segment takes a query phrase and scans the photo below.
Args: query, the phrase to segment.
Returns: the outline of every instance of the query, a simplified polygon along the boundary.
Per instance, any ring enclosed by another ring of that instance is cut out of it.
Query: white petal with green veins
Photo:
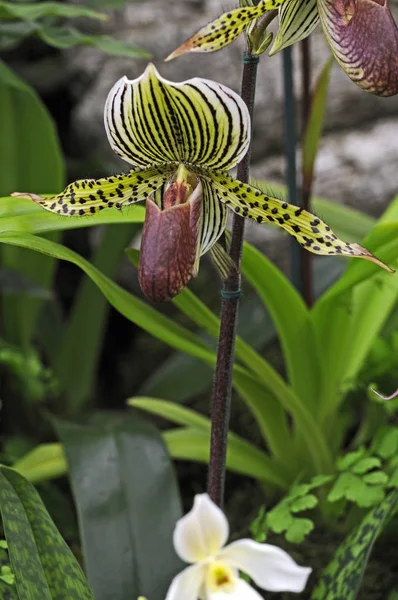
[[[225,230],[227,218],[227,210],[224,204],[220,202],[220,201],[217,191],[213,189],[209,182],[205,180],[202,180],[203,194],[203,207],[202,224],[200,236],[200,255],[205,254],[216,242]]]
[[[229,169],[236,165],[247,152],[250,138],[250,120],[246,105],[236,93],[222,85],[206,79],[195,78],[179,83],[174,83],[162,78],[151,63],[142,76],[131,81],[124,77],[115,84],[108,96],[105,108],[105,125],[110,143],[114,151],[129,163],[142,167],[165,163],[191,163],[219,169]]]
[[[271,56],[283,49],[291,45],[304,39],[311,34],[318,24],[320,20],[317,5],[317,0],[290,0],[282,5],[279,10],[279,28],[273,44],[270,50],[269,55]]]

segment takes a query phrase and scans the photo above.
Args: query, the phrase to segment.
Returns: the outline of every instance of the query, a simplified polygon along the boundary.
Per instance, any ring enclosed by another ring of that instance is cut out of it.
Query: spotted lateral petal
[[[279,9],[279,28],[273,44],[268,55],[272,56],[283,49],[306,38],[315,29],[319,22],[319,17],[317,5],[317,0],[291,0],[283,4]]]
[[[255,6],[244,7],[227,12],[220,17],[201,29],[194,35],[167,57],[166,61],[173,59],[188,52],[211,52],[220,50],[235,40],[249,25],[253,20],[278,7],[288,0],[263,0]]]
[[[160,168],[154,167],[144,170],[131,171],[130,173],[123,175],[122,174],[97,180],[91,179],[80,180],[68,185],[62,193],[51,198],[44,198],[34,194],[24,193],[14,193],[13,196],[32,199],[48,211],[67,216],[81,216],[95,213],[109,207],[120,208],[143,200],[157,189],[163,182],[169,178],[175,168],[171,166],[164,166]]]
[[[398,30],[387,4],[387,0],[318,0],[318,7],[322,25],[324,32],[336,59],[344,71],[359,87],[371,93],[382,96],[390,96],[398,93]]]
[[[338,255],[363,258],[375,263],[388,271],[394,271],[375,257],[367,250],[356,243],[348,243],[340,240],[326,224],[317,217],[303,209],[278,199],[270,197],[266,194],[251,186],[235,180],[227,174],[214,173],[206,175],[209,180],[227,206],[236,213],[260,223],[270,222],[280,226],[297,239],[300,245],[313,253],[321,255]]]
[[[151,63],[141,77],[131,81],[124,77],[115,84],[108,96],[105,108],[105,126],[112,149],[127,162],[140,167],[166,163],[191,163],[219,169],[231,169],[247,153],[250,137],[250,120],[246,105],[236,93],[222,85],[206,79],[195,78],[179,83],[170,82],[162,78]]]

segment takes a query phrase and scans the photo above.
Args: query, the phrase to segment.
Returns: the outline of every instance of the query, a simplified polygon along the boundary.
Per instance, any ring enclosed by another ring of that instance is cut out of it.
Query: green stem
[[[224,283],[223,289],[221,293],[222,297],[217,359],[212,394],[210,459],[208,477],[208,492],[213,501],[221,506],[223,502],[225,479],[227,445],[232,385],[232,372],[234,360],[237,323],[241,281],[240,268],[244,236],[244,219],[234,214],[230,252],[230,256],[238,268]],[[246,52],[243,58],[243,67],[241,91],[241,95],[247,106],[252,120],[255,94],[258,58]],[[247,183],[249,179],[250,153],[250,147],[247,153],[238,166],[237,177],[242,182]]]

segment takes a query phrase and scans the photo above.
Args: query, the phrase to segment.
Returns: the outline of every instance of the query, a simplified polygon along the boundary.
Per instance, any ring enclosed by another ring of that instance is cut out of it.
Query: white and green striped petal
[[[199,30],[199,31],[185,42],[166,58],[167,61],[189,52],[212,52],[220,50],[235,40],[250,24],[253,20],[278,7],[288,0],[262,0],[257,5],[243,7],[226,12],[220,17]]]
[[[162,78],[151,63],[142,75],[134,80],[129,80],[125,77],[118,81],[109,93],[105,108],[105,126],[111,146],[116,153],[129,163],[141,167],[171,163],[195,164],[216,169],[229,169],[236,165],[247,152],[250,138],[250,120],[246,105],[238,95],[227,87],[207,79],[195,78],[179,83],[174,83]]]
[[[224,231],[226,226],[227,216],[227,210],[224,204],[220,200],[217,190],[214,189],[207,180],[202,180],[203,196],[203,208],[201,228],[200,239],[200,255],[204,254],[213,247]]]
[[[270,56],[291,45],[304,39],[309,36],[319,23],[319,17],[317,4],[317,0],[290,0],[279,7],[279,27],[273,44],[269,53]]]
[[[362,258],[375,263],[391,272],[392,270],[376,258],[366,249],[355,243],[347,243],[338,238],[327,224],[314,215],[301,208],[275,198],[271,197],[254,187],[234,179],[226,173],[211,173],[207,172],[204,176],[217,191],[220,198],[231,210],[243,217],[251,219],[259,223],[273,223],[281,227],[291,235],[297,239],[301,246],[313,253],[321,255],[336,255]]]
[[[170,177],[175,168],[171,166],[163,166],[159,167],[153,167],[143,170],[132,171],[127,174],[120,174],[110,177],[98,179],[86,179],[77,181],[68,185],[63,192],[53,197],[48,198],[29,193],[15,193],[11,195],[18,197],[25,197],[33,200],[47,210],[54,213],[67,216],[81,216],[93,214],[106,208],[119,208],[144,200],[150,195]]]

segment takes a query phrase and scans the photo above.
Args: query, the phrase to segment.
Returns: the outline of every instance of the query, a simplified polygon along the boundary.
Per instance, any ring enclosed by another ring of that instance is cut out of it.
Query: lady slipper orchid
[[[200,494],[195,497],[193,509],[178,521],[174,533],[174,545],[176,552],[183,561],[192,564],[175,577],[167,593],[166,600],[253,600],[262,600],[260,594],[244,580],[239,577],[239,571],[246,573],[257,586],[265,590],[276,592],[284,591],[301,592],[305,587],[312,568],[300,567],[283,549],[267,544],[261,544],[249,539],[242,539],[225,546],[229,535],[228,521],[221,509],[214,504],[207,494]]]
[[[219,18],[204,27],[171,54],[166,61],[188,52],[210,52],[218,50],[235,40],[240,34],[265,14],[278,8],[280,24],[276,38],[270,52],[270,56],[294,43],[304,39],[312,32],[320,21],[325,35],[335,59],[352,81],[364,90],[380,96],[391,96],[398,93],[398,30],[386,0],[305,0],[262,0],[256,5],[242,7],[225,13]],[[267,47],[268,43],[260,47],[260,52]]]
[[[369,252],[357,244],[342,242],[323,221],[302,209],[272,197],[231,177],[226,171],[236,165],[247,152],[250,138],[250,120],[247,107],[240,97],[230,89],[216,82],[198,78],[176,83],[163,79],[151,63],[140,77],[131,81],[124,77],[117,82],[108,95],[105,107],[105,126],[109,141],[114,151],[135,168],[128,173],[95,180],[82,180],[72,183],[60,194],[52,198],[45,198],[32,194],[13,194],[31,198],[47,210],[66,216],[90,215],[107,208],[120,208],[146,200],[146,214],[142,237],[139,270],[139,279],[142,290],[152,301],[162,301],[176,296],[198,270],[200,256],[209,250],[223,274],[230,268],[229,257],[218,241],[225,229],[228,207],[240,215],[261,223],[271,222],[279,225],[298,240],[302,246],[317,254],[355,256],[372,261],[388,269]]]

